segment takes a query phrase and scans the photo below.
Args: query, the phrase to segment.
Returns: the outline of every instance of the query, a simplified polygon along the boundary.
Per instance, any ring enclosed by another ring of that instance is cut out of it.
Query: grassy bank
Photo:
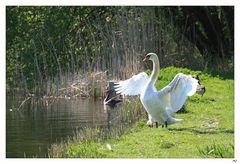
[[[234,83],[233,79],[227,79],[223,77],[213,76],[212,75],[180,68],[169,67],[160,71],[159,77],[156,86],[160,88],[167,84],[179,71],[188,74],[199,74],[201,79],[201,83],[205,85],[206,89],[204,96],[196,95],[188,99],[185,105],[184,111],[176,114],[176,117],[184,119],[184,122],[177,124],[170,125],[168,129],[162,128],[149,128],[146,124],[146,119],[144,117],[130,128],[125,131],[123,135],[119,136],[113,136],[106,139],[89,139],[79,140],[75,143],[74,140],[69,140],[66,145],[63,153],[60,157],[101,158],[172,158],[177,157],[189,158],[200,157],[198,158],[213,157],[234,157]]]

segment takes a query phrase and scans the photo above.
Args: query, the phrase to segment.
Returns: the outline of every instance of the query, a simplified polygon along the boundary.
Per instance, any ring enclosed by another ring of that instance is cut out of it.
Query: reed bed
[[[14,94],[18,93],[27,97],[28,93],[37,97],[66,97],[78,96],[87,97],[92,96],[96,97],[104,95],[104,86],[107,80],[119,78],[125,79],[151,66],[141,61],[148,52],[154,52],[158,54],[161,62],[161,68],[170,65],[200,69],[204,68],[204,63],[203,59],[196,48],[187,39],[182,36],[182,32],[175,28],[168,15],[167,9],[163,7],[108,7],[105,11],[114,10],[115,13],[106,15],[98,19],[90,19],[94,16],[94,12],[86,17],[77,17],[68,24],[74,24],[74,29],[67,29],[63,27],[64,31],[64,36],[61,32],[61,37],[56,37],[50,29],[51,23],[45,26],[40,26],[34,29],[26,36],[31,36],[31,38],[20,38],[19,45],[21,47],[21,43],[29,45],[28,49],[18,50],[17,46],[12,46],[8,47],[8,52],[15,55],[11,61],[7,71],[7,94]],[[76,12],[92,10],[92,8],[86,7],[70,7],[68,8],[76,11]],[[44,12],[44,7],[28,8],[21,7],[21,12],[26,9],[40,12]],[[62,8],[53,7],[51,10],[59,10],[59,14],[68,7]],[[101,10],[97,6],[95,10]],[[25,59],[24,55],[29,55]],[[54,29],[54,32],[59,32]]]

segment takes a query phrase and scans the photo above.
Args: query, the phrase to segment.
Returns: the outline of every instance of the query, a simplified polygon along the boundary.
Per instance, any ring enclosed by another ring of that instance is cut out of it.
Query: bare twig
[[[19,110],[27,100],[28,100],[32,97],[28,97],[23,101],[22,102],[20,105],[17,110]]]

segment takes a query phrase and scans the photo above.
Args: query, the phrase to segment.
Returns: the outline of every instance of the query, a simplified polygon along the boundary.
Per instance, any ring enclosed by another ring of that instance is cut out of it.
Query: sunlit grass
[[[233,158],[234,156],[234,85],[234,81],[230,79],[225,79],[221,77],[214,77],[209,74],[205,74],[201,72],[197,72],[179,68],[170,67],[160,71],[160,74],[156,85],[158,89],[164,86],[174,77],[176,73],[181,72],[188,74],[200,74],[201,82],[206,88],[206,92],[203,96],[199,95],[196,95],[188,99],[184,107],[184,111],[176,114],[175,117],[185,119],[180,123],[171,125],[167,128],[149,128],[146,124],[146,120],[145,116],[131,127],[125,130],[124,134],[117,137],[114,135],[102,140],[90,140],[78,142],[68,141],[69,142],[65,152],[63,153],[63,157],[94,158],[92,157],[101,158],[167,158]],[[143,110],[140,104],[130,109],[136,112],[135,108],[141,108],[137,110]]]
[[[201,147],[203,148],[198,147],[198,149],[199,153],[203,155],[203,156],[210,157],[208,156],[212,157],[211,156],[224,158],[225,157],[233,157],[234,151],[234,145],[230,144],[230,145],[217,144],[213,142],[212,145],[208,145],[205,147]]]

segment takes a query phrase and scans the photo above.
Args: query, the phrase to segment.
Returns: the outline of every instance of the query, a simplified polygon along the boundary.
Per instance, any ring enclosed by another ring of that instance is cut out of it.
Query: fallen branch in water
[[[20,105],[17,110],[19,110],[27,100],[28,100],[32,97],[28,97],[23,101],[22,102]]]

